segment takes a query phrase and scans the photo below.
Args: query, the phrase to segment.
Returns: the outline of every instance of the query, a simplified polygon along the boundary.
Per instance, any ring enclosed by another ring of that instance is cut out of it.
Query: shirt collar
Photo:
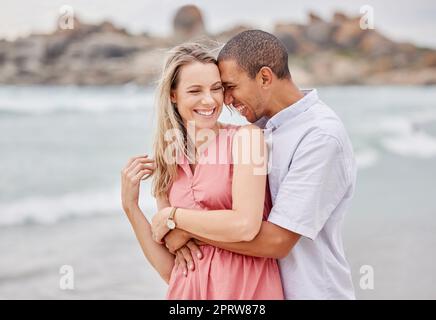
[[[259,119],[255,122],[254,121],[254,125],[255,125],[260,128],[263,129],[264,129],[267,122],[268,122],[269,118],[265,116],[263,116],[263,117]]]
[[[300,114],[308,109],[319,100],[318,94],[316,89],[300,90],[305,95],[301,99],[277,113],[266,122],[265,127],[266,129],[270,129],[277,128],[284,123],[294,118]],[[258,122],[263,119],[262,117]]]

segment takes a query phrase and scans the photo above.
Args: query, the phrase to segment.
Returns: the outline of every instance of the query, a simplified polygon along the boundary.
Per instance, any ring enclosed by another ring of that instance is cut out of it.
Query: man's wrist
[[[183,232],[184,237],[188,240],[194,237],[193,236],[193,235],[187,231],[186,230],[178,229],[179,230],[182,232]]]

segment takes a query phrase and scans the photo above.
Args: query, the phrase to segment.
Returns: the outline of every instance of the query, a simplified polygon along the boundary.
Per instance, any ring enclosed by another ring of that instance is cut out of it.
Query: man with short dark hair
[[[239,66],[247,72],[250,78],[254,78],[260,69],[264,66],[268,66],[274,73],[278,79],[290,79],[291,77],[288,66],[288,54],[282,42],[273,35],[260,30],[251,30],[240,33],[229,40],[221,50],[218,56],[218,61],[233,60],[237,62]]]
[[[355,299],[349,266],[346,260],[342,242],[341,226],[355,188],[356,168],[351,144],[342,122],[334,112],[318,98],[316,90],[300,90],[294,82],[288,68],[288,55],[284,46],[274,35],[258,30],[248,30],[237,35],[224,46],[218,57],[218,63],[225,90],[225,104],[234,106],[248,121],[266,129],[266,134],[271,134],[269,185],[273,204],[268,221],[264,221],[256,238],[250,242],[224,243],[199,239],[204,242],[227,250],[246,255],[278,258],[286,299]],[[176,250],[173,244],[168,245]]]

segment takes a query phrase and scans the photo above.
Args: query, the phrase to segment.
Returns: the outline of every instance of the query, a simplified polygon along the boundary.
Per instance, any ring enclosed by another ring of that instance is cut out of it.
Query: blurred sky
[[[436,0],[375,0],[371,1],[347,0],[306,0],[302,1],[282,0],[220,0],[216,1],[152,0],[72,0],[0,0],[0,38],[12,39],[30,32],[50,32],[56,27],[56,18],[62,5],[68,5],[72,6],[77,16],[86,22],[98,22],[108,19],[132,32],[141,32],[145,31],[157,35],[165,35],[170,33],[172,29],[172,19],[177,8],[185,4],[191,3],[196,4],[202,9],[208,31],[213,32],[221,31],[236,24],[245,23],[271,31],[274,22],[295,22],[304,23],[307,19],[307,12],[312,11],[327,19],[336,10],[340,10],[348,14],[359,15],[360,6],[370,5],[374,8],[375,28],[395,40],[412,42],[424,46],[436,48]]]

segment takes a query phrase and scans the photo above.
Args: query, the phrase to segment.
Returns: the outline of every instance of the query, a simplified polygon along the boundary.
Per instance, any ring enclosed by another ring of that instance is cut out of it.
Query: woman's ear
[[[171,90],[170,97],[171,102],[174,104],[175,104],[177,99],[176,98],[176,94],[174,90]]]

